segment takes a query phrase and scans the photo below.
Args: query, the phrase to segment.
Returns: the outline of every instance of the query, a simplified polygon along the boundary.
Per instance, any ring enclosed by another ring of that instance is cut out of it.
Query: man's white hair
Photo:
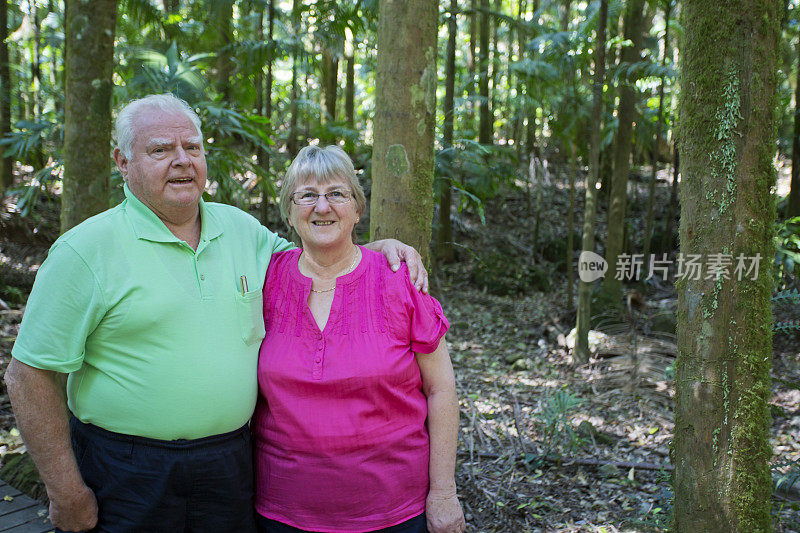
[[[136,117],[146,110],[159,110],[167,114],[181,113],[190,119],[197,129],[198,135],[202,140],[201,122],[195,111],[183,100],[170,93],[151,95],[130,101],[119,111],[115,123],[115,136],[118,148],[127,159],[132,159],[132,146],[135,134],[135,123]]]

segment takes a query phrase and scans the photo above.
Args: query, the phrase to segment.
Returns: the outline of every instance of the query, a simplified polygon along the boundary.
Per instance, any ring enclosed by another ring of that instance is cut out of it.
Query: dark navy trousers
[[[72,443],[79,468],[85,482],[95,492],[99,509],[99,521],[92,533],[254,533],[252,451],[249,426],[245,426],[233,432],[194,440],[163,441],[111,432],[71,417],[70,424]]]
[[[425,513],[424,513],[394,526],[378,530],[373,533],[428,533],[426,517]],[[258,533],[310,533],[305,531],[277,521],[269,519],[258,514],[256,520]]]

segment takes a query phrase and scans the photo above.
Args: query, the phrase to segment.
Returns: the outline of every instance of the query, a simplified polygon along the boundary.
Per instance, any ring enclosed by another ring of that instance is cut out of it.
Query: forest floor
[[[567,292],[565,265],[554,251],[566,252],[568,185],[554,178],[543,188],[538,219],[535,215],[536,198],[529,202],[524,190],[507,190],[485,204],[486,224],[467,211],[454,215],[459,261],[435,269],[435,290],[452,325],[447,338],[456,373],[461,406],[461,429],[456,480],[471,532],[666,532],[672,505],[669,451],[673,430],[671,367],[676,351],[673,333],[676,295],[671,283],[632,287],[631,306],[620,316],[605,318],[591,336],[593,357],[588,365],[574,366],[569,347],[575,312]],[[18,219],[8,201],[0,212],[0,288],[4,287],[8,309],[0,309],[0,372],[6,366],[32,278],[51,240],[57,235],[58,213],[49,208],[37,211],[34,218]],[[774,477],[800,471],[800,335],[775,333],[771,439]],[[800,490],[773,495],[774,531],[800,533]],[[24,449],[16,431],[4,385],[0,384],[0,457]],[[628,205],[634,233],[643,231],[639,222],[647,196],[644,182],[632,180],[637,200]],[[668,203],[669,186],[662,182],[657,191],[657,221]],[[576,234],[583,213],[582,188],[576,195]],[[601,201],[597,235],[604,236],[605,206]],[[776,309],[776,318],[791,315],[791,310]],[[541,268],[534,272],[525,265]]]

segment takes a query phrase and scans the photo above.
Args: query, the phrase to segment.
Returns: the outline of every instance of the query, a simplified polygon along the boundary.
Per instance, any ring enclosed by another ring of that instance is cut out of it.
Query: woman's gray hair
[[[198,135],[202,137],[201,128],[201,122],[195,111],[183,100],[170,93],[155,94],[131,101],[120,110],[115,121],[115,138],[119,149],[128,160],[133,157],[132,146],[135,134],[135,121],[137,116],[146,109],[156,109],[168,114],[180,113],[190,119],[197,129]]]
[[[357,176],[351,159],[341,147],[334,145],[325,147],[309,146],[302,148],[289,167],[283,179],[279,201],[280,213],[289,230],[292,240],[300,246],[300,240],[299,236],[289,223],[292,202],[291,197],[298,186],[310,181],[320,184],[329,183],[338,180],[342,180],[347,183],[356,205],[356,209],[359,216],[363,215],[366,209],[366,198]],[[353,242],[356,242],[355,226],[352,233]]]

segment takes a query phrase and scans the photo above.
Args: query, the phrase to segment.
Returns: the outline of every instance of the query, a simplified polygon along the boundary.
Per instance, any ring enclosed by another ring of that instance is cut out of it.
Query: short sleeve
[[[94,274],[77,252],[67,243],[57,242],[51,249],[47,258],[38,271],[23,317],[18,336],[12,350],[13,357],[26,364],[41,369],[67,373],[78,370],[83,363],[86,341],[105,315],[106,309],[101,289]]]
[[[258,222],[259,234],[259,241],[258,246],[260,252],[271,255],[276,253],[293,249],[297,247],[295,244],[280,236],[259,223]]]
[[[428,354],[434,352],[438,346],[441,339],[449,328],[450,324],[445,316],[441,305],[435,298],[416,289],[411,283],[407,268],[404,263],[395,275],[400,276],[404,279],[405,295],[410,313],[410,330],[411,350],[416,353]]]

